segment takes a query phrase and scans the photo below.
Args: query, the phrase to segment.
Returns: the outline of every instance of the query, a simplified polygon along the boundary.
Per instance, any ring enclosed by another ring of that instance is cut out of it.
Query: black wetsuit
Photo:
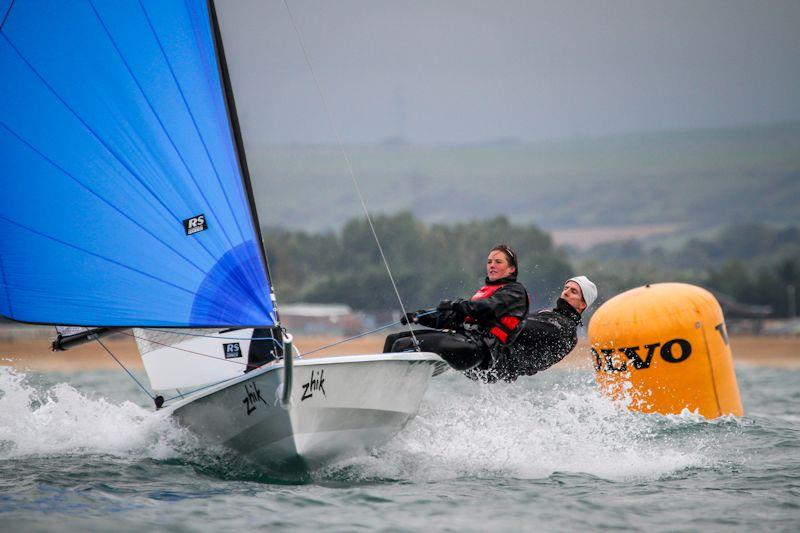
[[[417,317],[417,323],[435,329],[415,329],[414,334],[417,338],[421,350],[437,353],[456,370],[466,370],[479,365],[490,365],[501,358],[503,353],[514,341],[521,330],[522,319],[528,314],[529,297],[523,285],[516,281],[516,274],[496,281],[487,281],[470,300],[461,300],[440,304],[437,312]],[[383,352],[399,352],[415,348],[409,331],[387,336]]]
[[[538,312],[528,317],[522,330],[515,342],[509,349],[503,352],[503,356],[495,361],[494,365],[481,365],[465,373],[469,378],[488,382],[493,382],[498,380],[515,381],[520,375],[532,375],[546,369],[560,361],[573,350],[577,342],[577,329],[581,322],[581,314],[565,301],[559,297],[555,308]]]

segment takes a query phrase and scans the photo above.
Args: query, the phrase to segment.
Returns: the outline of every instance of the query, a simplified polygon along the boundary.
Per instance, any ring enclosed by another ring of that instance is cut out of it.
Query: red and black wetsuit
[[[456,300],[447,305],[440,304],[437,313],[417,317],[418,323],[434,329],[414,331],[422,350],[437,353],[456,370],[467,370],[476,366],[490,367],[502,358],[521,330],[521,323],[528,314],[529,297],[522,284],[516,281],[516,275],[487,282],[468,300]],[[403,351],[414,347],[408,331],[388,336],[383,351]]]

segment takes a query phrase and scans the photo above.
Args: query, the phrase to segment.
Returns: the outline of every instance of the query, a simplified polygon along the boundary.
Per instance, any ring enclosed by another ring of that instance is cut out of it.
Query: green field
[[[452,222],[481,219],[500,214],[508,215],[515,223],[535,223],[547,229],[642,224],[679,223],[698,228],[749,220],[792,222],[800,220],[800,122],[717,130],[675,131],[603,138],[530,143],[503,143],[461,146],[346,146],[346,150],[372,213],[390,213],[408,209],[425,222]],[[317,230],[331,228],[362,213],[343,155],[336,147],[298,147],[248,146],[248,156],[262,224]]]

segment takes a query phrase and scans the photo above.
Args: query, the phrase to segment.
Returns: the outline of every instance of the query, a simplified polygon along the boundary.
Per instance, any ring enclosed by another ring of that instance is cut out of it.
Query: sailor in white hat
[[[573,277],[566,281],[560,297],[568,302],[578,313],[583,313],[596,299],[598,294],[596,285],[584,275]]]
[[[523,375],[532,375],[548,368],[561,360],[574,349],[577,343],[577,331],[582,322],[582,313],[595,302],[598,293],[596,285],[584,275],[569,278],[565,283],[554,308],[542,310],[528,316],[521,332],[505,357],[496,360],[491,368],[481,375],[480,369],[467,371],[468,377],[489,381],[503,380],[512,381]]]

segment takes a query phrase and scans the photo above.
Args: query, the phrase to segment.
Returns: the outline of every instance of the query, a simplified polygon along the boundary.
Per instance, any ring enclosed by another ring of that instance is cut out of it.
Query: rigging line
[[[186,396],[191,395],[197,392],[237,379],[241,378],[246,373],[241,375],[237,375],[211,384],[205,385],[196,389],[183,393],[177,388],[175,390],[178,394],[171,397],[165,400],[165,404],[179,398],[183,399]]]
[[[99,338],[96,338],[97,341],[104,349],[122,368],[131,378],[145,393],[151,400],[155,400],[155,398],[140,382],[125,366]]]
[[[197,333],[193,333],[176,330],[172,331],[168,330],[163,330],[149,327],[141,329],[146,329],[149,331],[153,331],[168,334],[180,335],[227,340],[270,340],[279,345],[278,341],[273,337],[249,337],[245,338],[239,337],[222,337],[214,335],[206,335]]]
[[[304,353],[300,354],[301,358],[311,354],[322,351],[329,348],[363,337],[367,335],[372,334],[397,325],[401,323],[399,320],[395,322],[391,323],[372,330],[326,345]]]
[[[211,155],[208,147],[186,98],[185,93],[176,75],[172,65],[160,39],[144,6],[140,0],[139,4],[148,25],[153,35],[180,95],[184,105],[202,146],[216,177],[216,178],[238,230],[242,241],[246,240],[235,211],[231,203],[226,190],[222,183],[222,181],[215,163]],[[203,195],[202,189],[198,187]]]
[[[335,342],[325,346],[300,354],[301,357],[315,353],[343,343],[363,337],[367,335],[381,331],[402,323],[401,321],[396,321],[394,322],[366,332]],[[437,312],[436,309],[417,314],[418,317],[429,315]],[[419,351],[419,347],[417,346],[417,351]]]
[[[128,73],[141,94],[177,156],[183,165],[203,200],[210,207],[212,205],[197,181],[195,176],[175,142],[163,121],[161,117],[156,111],[150,99],[144,90],[134,73],[131,67],[96,8],[93,2],[90,0],[89,4],[97,19]],[[220,224],[222,232],[231,248],[235,247],[225,228],[224,224]]]
[[[269,296],[272,303],[275,323],[279,323],[278,313],[270,268],[261,227],[258,217],[250,172],[248,167],[245,147],[236,107],[234,93],[227,65],[221,31],[219,24],[214,0],[207,0],[206,7],[210,18],[217,70],[223,94],[226,114],[229,126],[229,133],[233,139],[235,151],[235,157],[244,191],[239,189],[240,193],[244,192],[249,206],[249,219],[252,226],[252,230],[257,240],[259,255],[262,262],[262,270],[259,274],[265,274],[269,285]]]
[[[384,330],[402,323],[397,321],[377,328],[315,349],[301,354],[300,358],[332,347],[341,344]],[[162,333],[177,334],[207,338],[212,338],[224,340],[272,340],[276,346],[280,346],[278,340],[272,337],[255,338],[217,337],[185,332],[173,331],[166,331],[153,328],[141,328],[150,331],[154,331]],[[210,354],[205,354],[163,343],[143,337],[127,331],[120,331],[117,333],[147,342],[185,352],[191,354],[215,359],[223,361],[222,359]],[[249,363],[224,359],[224,361],[241,365],[246,365],[250,367],[257,367],[263,365],[252,365]],[[419,315],[420,317],[436,311],[430,311]]]
[[[136,335],[132,333],[128,333],[124,331],[120,331],[119,333],[137,339],[164,347],[171,348],[183,352],[203,357],[210,358],[223,362],[245,366],[249,368],[257,368],[263,365],[257,365],[245,362],[230,360],[232,359],[221,359],[221,358],[211,354],[206,354],[194,351],[163,343],[142,337]]]
[[[27,141],[14,131],[4,122],[0,122],[0,126],[4,128],[12,135],[56,169],[74,181],[91,194],[148,234],[154,239],[162,244],[200,272],[205,275],[207,273],[188,258],[182,254],[123,211],[107,199],[77,178]]]
[[[407,314],[405,307],[396,284],[373,223],[354,171],[348,154],[344,147],[340,132],[334,120],[320,83],[318,79],[300,31],[296,23],[292,12],[287,0],[283,0],[304,57],[323,105],[324,110],[331,128],[334,132],[339,150],[346,163],[347,168],[368,222],[393,288],[403,314]],[[413,330],[409,325],[410,332],[416,349],[419,350],[418,342]]]
[[[91,135],[134,179],[143,188],[149,193],[164,210],[167,214],[172,216],[173,220],[177,222],[183,222],[147,184],[124,159],[121,154],[116,151],[90,126],[88,122],[79,115],[32,64],[22,53],[5,33],[0,32],[5,40],[18,56],[50,92],[83,126]],[[220,260],[203,245],[202,247],[216,263]]]

